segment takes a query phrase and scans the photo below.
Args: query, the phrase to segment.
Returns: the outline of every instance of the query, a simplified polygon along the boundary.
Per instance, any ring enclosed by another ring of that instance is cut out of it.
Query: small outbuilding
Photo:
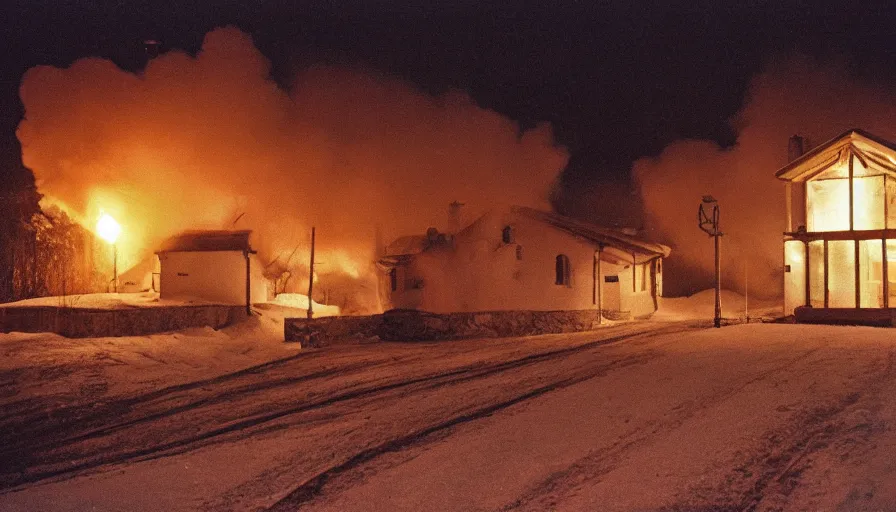
[[[189,231],[167,239],[157,252],[160,266],[160,299],[198,299],[210,302],[232,305],[246,305],[247,311],[251,304],[267,301],[267,283],[255,251],[250,246],[250,231]]]
[[[896,144],[854,128],[803,154],[801,138],[791,138],[791,162],[776,173],[776,177],[784,182],[786,193],[786,231],[784,235],[784,272],[785,314],[794,315],[798,321],[834,323],[868,323],[891,325],[896,317]]]
[[[600,311],[609,318],[635,318],[648,316],[657,309],[657,297],[662,295],[662,261],[671,252],[668,247],[639,239],[630,232],[597,226],[559,215],[524,207],[515,206],[489,212],[455,234],[446,234],[430,229],[426,235],[400,238],[386,248],[386,254],[379,259],[381,299],[385,309],[407,309],[437,313],[492,311]]]

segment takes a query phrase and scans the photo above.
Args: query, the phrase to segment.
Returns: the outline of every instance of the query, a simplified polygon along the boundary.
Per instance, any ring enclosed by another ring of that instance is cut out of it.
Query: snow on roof
[[[595,244],[600,244],[620,250],[630,255],[634,253],[647,256],[649,260],[656,256],[668,257],[672,250],[668,246],[649,242],[639,239],[621,230],[602,227],[556,214],[520,206],[512,206],[510,211],[522,215]],[[413,235],[398,238],[387,246],[385,253],[378,261],[378,266],[384,271],[399,265],[405,265],[416,255],[438,245],[432,243],[429,236]],[[461,231],[463,233],[482,220],[484,216],[478,219]]]
[[[554,213],[546,212],[527,207],[513,206],[513,211],[594,243],[603,244],[635,253],[660,255],[667,258],[672,251],[668,246],[644,241],[616,229],[607,228],[577,220]]]
[[[847,149],[859,158],[866,167],[870,164],[890,173],[896,174],[896,144],[878,137],[860,129],[851,129],[822,144],[786,165],[775,173],[776,178],[786,181],[804,181],[838,163],[843,156],[842,151]]]
[[[200,231],[188,231],[172,237],[163,242],[157,253],[174,252],[240,251],[254,252],[250,246],[249,239],[251,231],[247,230],[235,231],[213,230],[204,230]]]
[[[407,255],[418,254],[424,251],[427,245],[427,237],[423,235],[411,235],[398,238],[386,246],[385,254],[394,256],[399,255]]]

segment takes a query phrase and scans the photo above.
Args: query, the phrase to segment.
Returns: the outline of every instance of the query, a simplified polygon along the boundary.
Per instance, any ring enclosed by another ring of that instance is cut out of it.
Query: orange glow
[[[111,244],[114,244],[118,238],[122,230],[121,226],[110,215],[103,213],[100,217],[96,225],[96,233],[102,238]]]

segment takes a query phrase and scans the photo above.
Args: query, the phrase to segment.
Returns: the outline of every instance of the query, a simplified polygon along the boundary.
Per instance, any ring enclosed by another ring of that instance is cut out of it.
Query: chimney
[[[151,60],[159,56],[161,43],[157,40],[152,39],[148,39],[143,41],[144,49],[147,60]]]
[[[794,135],[789,138],[788,145],[788,163],[793,161],[801,157],[804,153],[804,138],[798,135]]]
[[[801,182],[793,183],[788,180],[785,184],[785,209],[786,213],[785,224],[786,232],[792,232],[801,228],[805,229],[806,221],[806,202],[805,183]],[[804,155],[805,147],[804,138],[798,135],[794,135],[789,138],[788,145],[788,163],[792,162]]]

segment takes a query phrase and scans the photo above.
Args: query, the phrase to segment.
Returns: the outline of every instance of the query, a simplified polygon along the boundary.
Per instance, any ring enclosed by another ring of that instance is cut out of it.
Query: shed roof
[[[798,182],[807,180],[828,168],[838,163],[845,155],[844,150],[857,156],[867,168],[870,165],[887,172],[896,174],[896,144],[859,129],[853,128],[814,148],[777,171],[775,176],[781,180]]]
[[[172,237],[163,242],[157,253],[176,252],[198,252],[235,251],[254,252],[251,248],[249,241],[251,231],[247,230],[236,231],[214,230],[198,230],[196,231],[187,231]]]

